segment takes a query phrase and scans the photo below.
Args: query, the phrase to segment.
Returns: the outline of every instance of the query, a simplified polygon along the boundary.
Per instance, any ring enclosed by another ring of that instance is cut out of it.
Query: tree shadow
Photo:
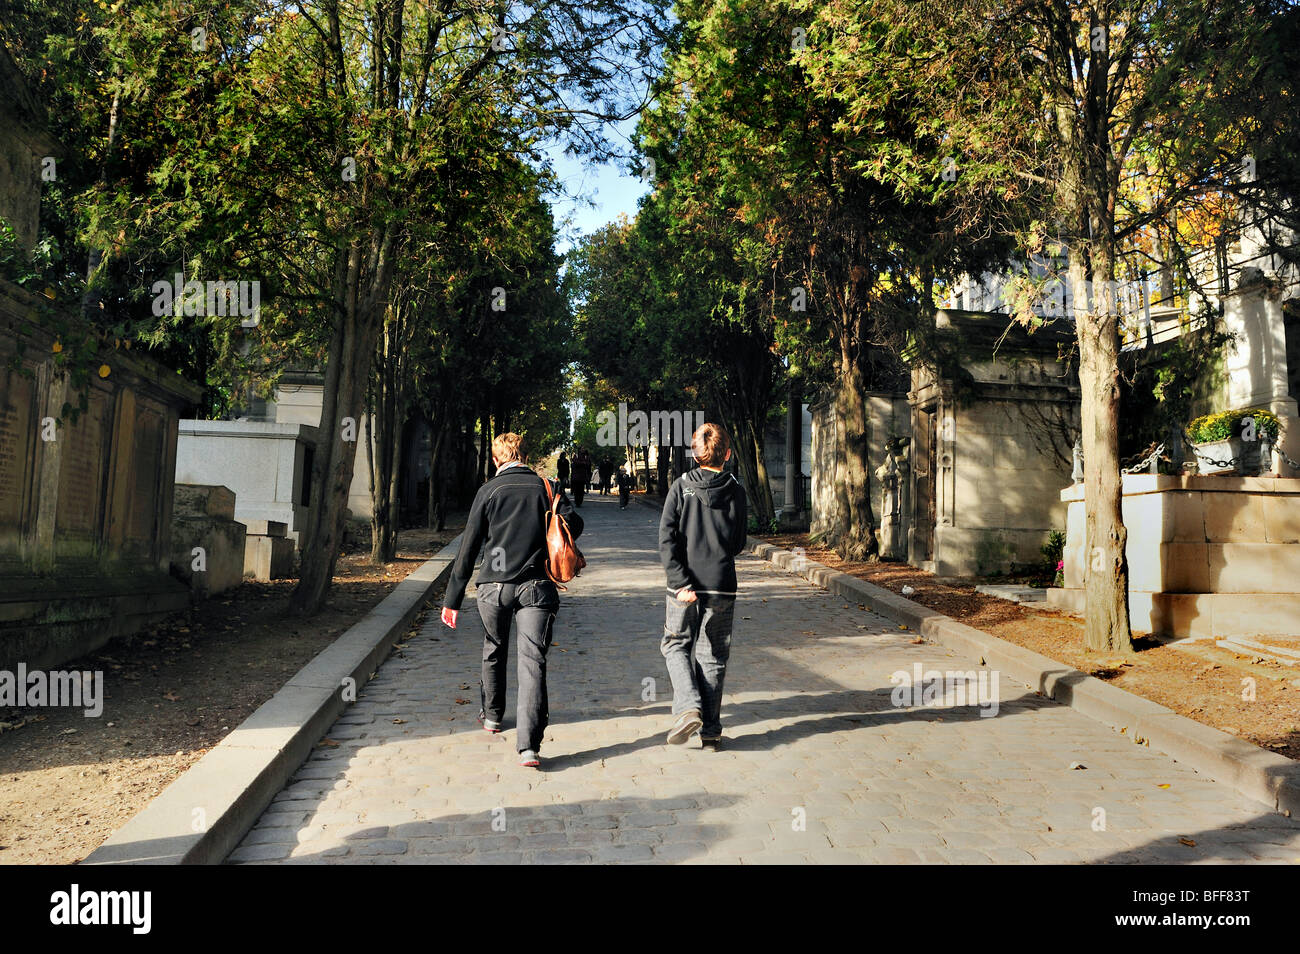
[[[302,827],[253,829],[268,840],[259,841],[256,834],[233,851],[226,864],[515,864],[674,863],[704,856],[711,845],[725,838],[730,828],[725,824],[699,821],[700,812],[728,808],[740,801],[740,796],[699,791],[680,797],[593,799],[543,805],[510,805],[511,794],[503,794],[500,805],[488,810],[443,815],[390,825],[340,825],[338,835],[321,834],[321,847],[288,857],[296,843],[286,840]]]
[[[1265,812],[1247,820],[1218,828],[1157,835],[1143,845],[1115,852],[1089,863],[1113,865],[1136,864],[1173,864],[1218,863],[1222,864],[1263,863],[1300,863],[1300,822],[1277,813]]]

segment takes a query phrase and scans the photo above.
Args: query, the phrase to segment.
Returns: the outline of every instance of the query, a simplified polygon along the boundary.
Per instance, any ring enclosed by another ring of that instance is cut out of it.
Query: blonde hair
[[[705,423],[696,430],[692,437],[692,450],[697,461],[702,466],[719,468],[725,460],[730,447],[730,438],[724,428],[714,423]]]
[[[527,446],[523,436],[513,432],[508,432],[503,434],[499,434],[492,440],[492,452],[498,463],[503,464],[516,461],[521,462],[527,460]]]

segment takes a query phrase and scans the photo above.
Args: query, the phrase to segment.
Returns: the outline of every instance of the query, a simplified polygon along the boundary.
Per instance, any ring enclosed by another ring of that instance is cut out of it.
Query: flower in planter
[[[1195,419],[1188,425],[1188,435],[1194,444],[1211,443],[1240,437],[1243,429],[1243,423],[1246,418],[1253,418],[1255,423],[1255,433],[1258,439],[1276,442],[1280,427],[1280,422],[1274,414],[1264,409],[1238,409],[1203,416]]]
[[[1277,443],[1281,428],[1278,418],[1268,410],[1256,408],[1226,411],[1197,418],[1189,424],[1188,435],[1193,445],[1199,472],[1203,474],[1220,474],[1225,473],[1252,474],[1258,468],[1268,469],[1269,462],[1263,455],[1264,445]]]

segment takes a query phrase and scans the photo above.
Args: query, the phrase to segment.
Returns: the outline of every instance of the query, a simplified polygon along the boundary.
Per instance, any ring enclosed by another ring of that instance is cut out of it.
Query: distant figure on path
[[[557,478],[562,488],[569,486],[570,472],[570,462],[563,450],[561,452],[557,462]]]
[[[526,444],[520,435],[506,432],[492,441],[492,458],[498,469],[495,476],[479,488],[471,507],[458,553],[448,580],[441,620],[453,630],[480,547],[486,543],[485,557],[477,581],[477,604],[484,629],[480,721],[486,731],[497,734],[502,728],[506,691],[506,666],[512,620],[518,622],[516,742],[520,766],[540,767],[538,752],[549,720],[546,678],[546,658],[559,605],[558,589],[545,573],[548,554],[544,525],[550,502],[542,479],[526,465]],[[576,539],[584,525],[560,486],[555,486],[559,511]]]
[[[604,495],[609,495],[613,478],[613,463],[607,460],[601,461],[598,467],[600,478],[601,493]]]
[[[617,478],[617,483],[621,509],[625,510],[629,504],[630,500],[630,494],[632,482],[624,467],[620,467]]]
[[[571,487],[575,504],[580,507],[583,503],[583,499],[587,486],[591,479],[592,470],[590,456],[586,450],[582,449],[577,452],[572,465]]]
[[[691,444],[699,467],[684,474],[671,487],[664,504],[659,529],[659,550],[667,577],[666,619],[661,645],[672,685],[674,724],[667,737],[668,744],[682,744],[698,731],[705,746],[717,746],[722,736],[720,713],[724,679],[730,650],[737,585],[734,557],[743,549],[746,537],[747,505],[744,491],[733,475],[721,470],[731,455],[729,436],[721,426],[707,422],[694,432]]]

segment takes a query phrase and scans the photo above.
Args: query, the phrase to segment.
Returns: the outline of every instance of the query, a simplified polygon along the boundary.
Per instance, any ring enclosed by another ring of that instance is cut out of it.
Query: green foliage
[[[1189,423],[1188,434],[1192,441],[1199,444],[1220,441],[1241,435],[1243,422],[1248,418],[1253,418],[1256,423],[1256,432],[1260,439],[1276,442],[1280,430],[1280,420],[1272,413],[1264,408],[1233,410],[1202,416]]]
[[[56,286],[62,285],[65,278],[61,270],[62,257],[56,239],[48,235],[40,238],[29,256],[19,245],[16,232],[8,222],[0,217],[0,278],[41,294],[48,288],[52,294]]]
[[[1054,572],[1058,563],[1061,561],[1067,538],[1064,531],[1053,530],[1049,532],[1047,541],[1041,548],[1044,560],[1048,564],[1050,569]]]

